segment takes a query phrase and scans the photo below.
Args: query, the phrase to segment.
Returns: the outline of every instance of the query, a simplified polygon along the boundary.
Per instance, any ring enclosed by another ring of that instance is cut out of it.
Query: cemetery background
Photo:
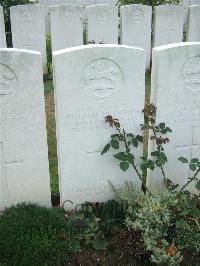
[[[53,90],[53,86],[51,81],[46,81],[45,84],[45,88],[46,106],[47,122],[48,132],[49,156],[50,169],[51,179],[51,186],[53,194],[56,194],[58,191],[58,183],[57,164],[56,145],[55,128],[54,107]],[[147,72],[146,77],[147,82],[146,85],[146,96],[147,94],[146,102],[150,101],[149,100],[148,94],[150,93],[150,72]]]

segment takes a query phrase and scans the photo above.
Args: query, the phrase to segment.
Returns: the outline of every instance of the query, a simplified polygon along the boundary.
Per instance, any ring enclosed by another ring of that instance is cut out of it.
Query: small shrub
[[[67,230],[69,233],[71,237],[76,243],[77,249],[80,250],[82,244],[87,246],[92,247],[97,250],[103,250],[107,247],[107,242],[104,236],[104,234],[100,227],[100,218],[95,215],[94,210],[94,206],[96,206],[92,203],[86,202],[88,203],[86,203],[82,205],[82,209],[78,212],[73,212],[68,215],[66,213],[67,225]]]
[[[118,5],[122,5],[137,4],[141,4],[148,5],[154,7],[159,5],[170,4],[179,4],[180,0],[119,0],[118,3]]]
[[[114,200],[109,200],[108,202],[104,203],[93,203],[87,202],[82,206],[84,206],[83,211],[84,211],[86,215],[90,216],[91,214],[95,216],[99,222],[99,229],[106,233],[110,233],[110,232],[112,228],[121,226],[124,222],[125,216],[124,210],[118,202]]]
[[[140,232],[146,249],[152,253],[151,258],[153,262],[159,265],[179,265],[182,260],[183,251],[187,250],[191,252],[194,256],[200,254],[200,226],[199,222],[200,214],[200,204],[196,195],[193,195],[187,191],[182,192],[178,194],[172,192],[144,194],[143,192],[137,190],[131,182],[125,184],[121,189],[114,189],[117,201],[123,206],[126,213],[126,220],[125,222],[128,228],[133,229]]]
[[[125,172],[131,167],[142,184],[142,191],[138,191],[131,182],[125,184],[122,189],[117,189],[113,188],[116,196],[116,200],[121,204],[126,214],[126,226],[140,232],[147,250],[153,253],[151,257],[153,262],[159,265],[179,265],[183,257],[182,255],[184,250],[190,251],[194,256],[200,252],[200,209],[199,196],[193,194],[186,190],[192,182],[198,191],[200,191],[200,182],[199,178],[200,170],[200,158],[194,158],[190,160],[184,157],[179,157],[178,160],[184,164],[188,164],[188,169],[192,173],[183,186],[179,188],[179,184],[174,184],[167,176],[164,169],[164,165],[168,162],[164,147],[170,140],[165,135],[173,131],[163,122],[156,124],[156,108],[153,104],[149,104],[143,109],[145,124],[141,124],[141,130],[149,130],[150,136],[150,140],[155,142],[155,149],[151,154],[151,159],[141,154],[140,161],[136,160],[135,151],[143,140],[142,136],[131,133],[127,133],[121,125],[119,120],[110,115],[106,116],[105,121],[107,123],[116,130],[116,134],[111,135],[110,142],[105,145],[102,154],[107,153],[111,148],[114,152],[113,156],[119,163],[120,169]],[[152,192],[147,186],[145,176],[147,169],[154,171],[155,167],[159,167],[163,180],[163,191],[158,193]]]
[[[0,261],[2,265],[41,265],[62,265],[62,263],[67,262],[72,249],[71,243],[68,238],[64,230],[65,224],[64,213],[62,209],[50,209],[33,205],[21,204],[5,210],[0,217]]]

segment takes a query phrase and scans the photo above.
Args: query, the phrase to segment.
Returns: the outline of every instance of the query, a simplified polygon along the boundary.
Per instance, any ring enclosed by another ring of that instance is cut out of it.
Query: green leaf
[[[127,171],[129,167],[129,163],[126,161],[122,161],[124,162],[120,162],[120,169],[125,172]]]
[[[130,163],[133,163],[134,157],[134,155],[130,153],[129,152],[126,156],[126,160]]]
[[[197,169],[196,164],[190,163],[189,166],[190,168],[193,172],[196,171],[196,167]]]
[[[191,163],[198,163],[199,161],[199,159],[197,158],[192,158],[191,161]]]
[[[161,129],[161,131],[159,131],[163,134],[166,134],[167,132],[167,130],[165,129]]]
[[[153,151],[155,152],[151,152],[151,156],[157,156],[155,157],[159,156],[160,152],[159,154],[159,151]]]
[[[73,251],[74,252],[76,253],[79,252],[81,247],[80,246],[80,242],[78,240],[74,239],[72,239],[70,243],[70,247]]]
[[[96,250],[105,250],[107,245],[107,242],[105,238],[104,237],[97,234],[97,236],[95,236],[93,241],[93,245]]]
[[[176,228],[184,228],[186,223],[184,220],[180,220],[176,221]]]
[[[131,133],[128,133],[127,136],[133,138],[135,136]]]
[[[160,123],[159,126],[162,130],[163,129],[165,128],[165,123]]]
[[[112,147],[112,148],[117,149],[119,149],[119,144],[118,140],[114,139],[112,139],[110,143]]]
[[[199,180],[195,186],[196,189],[200,191],[200,182]]]
[[[101,155],[102,155],[107,152],[110,148],[110,143],[106,144],[101,153]]]
[[[183,163],[188,163],[188,159],[184,157],[180,157],[177,159]]]
[[[156,165],[160,167],[161,166],[162,166],[167,162],[167,158],[165,154],[166,153],[160,152],[159,151],[159,155],[156,157],[158,158],[155,163],[156,163]]]
[[[132,141],[133,146],[137,148],[138,146],[138,142],[136,138],[133,138]]]
[[[128,147],[129,146],[131,145],[131,141],[129,140],[127,143]]]
[[[137,135],[136,138],[138,141],[143,143],[143,137],[139,135]]]
[[[150,160],[148,160],[146,166],[148,168],[152,170],[154,170],[155,166],[154,165],[154,161]]]
[[[146,164],[140,164],[140,168],[142,171],[146,171],[147,169]]]
[[[113,154],[114,158],[115,158],[119,160],[124,161],[125,159],[125,153],[124,152],[120,152],[118,153],[114,155]]]
[[[111,135],[111,138],[115,138],[119,137],[119,134],[115,134]]]
[[[166,128],[167,132],[171,132],[170,133],[172,132],[171,128],[167,127]]]
[[[188,211],[189,210],[185,209],[179,214],[183,216],[187,216],[188,215]]]

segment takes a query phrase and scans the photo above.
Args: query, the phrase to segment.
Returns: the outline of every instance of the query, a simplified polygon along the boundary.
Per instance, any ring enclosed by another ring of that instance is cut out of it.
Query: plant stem
[[[145,183],[142,179],[142,177],[139,172],[135,164],[134,165],[134,161],[131,165],[132,165],[137,174],[139,178],[142,183],[142,189],[144,193],[147,192],[151,195],[151,194]]]
[[[132,165],[138,177],[142,183],[142,189],[144,193],[147,192],[150,194],[150,192],[147,187],[143,180],[141,175],[138,170],[136,164],[135,166],[134,160],[131,165]],[[116,130],[117,130],[123,139],[126,150],[126,153],[128,153],[128,149],[129,149],[128,143],[126,137],[126,133],[124,129],[123,130],[123,134],[120,129],[120,128],[115,125]]]
[[[160,166],[161,171],[164,178],[164,182],[166,182],[167,179],[166,178],[165,172],[163,166]],[[151,124],[153,132],[155,139],[157,139],[158,138],[153,124]],[[162,146],[158,144],[157,145],[157,149],[160,153],[160,150]]]
[[[191,182],[195,180],[196,176],[200,173],[200,166],[199,168],[193,176],[193,177],[190,178],[187,183],[183,185],[179,192],[179,193],[183,191]]]

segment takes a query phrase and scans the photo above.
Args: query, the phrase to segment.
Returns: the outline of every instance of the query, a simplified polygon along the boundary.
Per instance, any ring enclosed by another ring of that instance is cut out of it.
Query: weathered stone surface
[[[121,44],[134,46],[137,47],[144,49],[146,52],[146,65],[148,69],[150,68],[151,46],[151,28],[152,12],[152,8],[149,6],[137,4],[133,5],[129,5],[121,7]]]
[[[44,8],[46,23],[46,32],[49,33],[50,31],[50,23],[49,12],[49,8],[50,6],[59,5],[75,5],[84,6],[84,7],[89,5],[100,4],[111,4],[115,5],[117,4],[117,0],[39,0],[39,4],[43,6]]]
[[[14,6],[10,8],[11,23],[12,33],[12,37],[13,47],[16,48],[27,49],[31,50],[38,51],[42,54],[43,64],[43,70],[46,74],[46,66],[47,62],[46,55],[46,47],[45,24],[44,10],[41,6],[31,5],[22,5],[20,6]]]
[[[198,158],[200,153],[200,69],[200,43],[184,43],[160,47],[153,49],[153,53],[152,64],[153,68],[152,77],[152,94],[151,101],[157,106],[157,123],[164,122],[174,131],[169,135],[170,141],[165,148],[165,152],[168,158],[168,162],[164,168],[166,172],[166,176],[172,179],[172,181],[183,185],[192,174],[187,164],[183,164],[176,159],[181,156],[185,157],[189,159],[194,158]],[[163,181],[161,171],[149,172],[149,182],[150,186],[155,187]],[[150,153],[155,150],[155,146],[150,144]]]
[[[85,11],[87,20],[87,41],[90,42],[94,42],[97,44],[102,42],[105,44],[117,44],[118,42],[118,9],[116,6],[110,5],[92,5],[94,6],[90,6],[86,7]]]
[[[188,12],[187,32],[187,38],[186,38],[188,42],[200,42],[200,5],[198,6],[193,6],[189,7]]]
[[[4,19],[3,8],[4,7],[0,6],[0,48],[4,48],[7,47],[6,42],[5,28]]]
[[[46,206],[50,206],[50,184],[48,166],[48,155],[46,134],[45,105],[43,91],[42,66],[42,59],[40,53],[26,50],[10,49],[0,49],[0,142],[0,209],[25,201],[36,203]]]
[[[189,5],[190,7],[190,4],[191,0],[181,0],[179,4],[179,5],[183,6],[184,14],[184,23],[187,23],[188,7]]]
[[[78,46],[83,44],[83,8],[79,6],[71,5],[59,5],[61,6],[56,6],[50,7],[51,32],[52,48],[53,51],[57,50],[74,46]]]
[[[109,179],[114,185],[122,184],[127,179],[131,179],[137,185],[140,183],[131,169],[125,174],[119,169],[118,162],[114,160],[111,154],[100,155],[103,148],[110,139],[110,135],[116,132],[105,123],[105,116],[110,115],[120,120],[128,132],[135,132],[135,134],[141,134],[140,125],[143,120],[141,110],[143,110],[145,89],[145,53],[142,49],[125,46],[113,45],[87,45],[89,46],[76,47],[54,52],[53,54],[54,62],[54,77],[56,108],[57,133],[59,166],[60,183],[61,203],[69,200],[73,201],[74,205],[65,205],[66,208],[73,208],[76,204],[87,201],[105,201],[112,198],[113,196],[108,183]],[[119,151],[114,149],[113,154]],[[140,148],[136,152],[141,153]],[[140,155],[136,153],[136,159]]]
[[[174,5],[163,5],[159,6],[155,6],[154,22],[154,32],[153,34],[154,40],[153,39],[154,47],[175,43],[182,42],[183,38],[183,33],[184,15],[184,11],[182,6]]]

